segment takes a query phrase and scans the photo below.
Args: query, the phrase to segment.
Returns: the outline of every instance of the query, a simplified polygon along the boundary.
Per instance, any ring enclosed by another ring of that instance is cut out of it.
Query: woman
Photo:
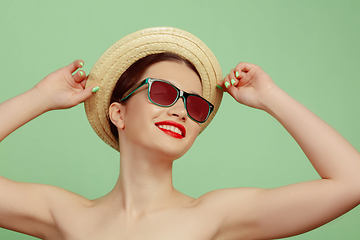
[[[271,78],[258,66],[247,63],[239,63],[222,81],[216,78],[220,75],[215,62],[209,55],[193,54],[199,61],[178,50],[168,51],[163,42],[155,49],[132,47],[145,55],[128,54],[129,62],[119,59],[124,53],[119,50],[131,39],[136,42],[151,33],[162,38],[156,40],[147,38],[142,42],[152,46],[164,38],[164,34],[184,36],[182,31],[170,29],[152,29],[126,39],[107,51],[95,65],[88,80],[82,70],[73,75],[75,71],[83,66],[83,61],[78,60],[46,77],[31,90],[1,104],[0,136],[1,140],[21,125],[47,111],[72,107],[87,99],[85,104],[89,120],[97,134],[111,146],[121,152],[120,173],[119,178],[113,190],[102,198],[89,200],[68,191],[51,186],[17,183],[0,177],[0,193],[7,193],[0,196],[0,226],[44,239],[271,239],[291,236],[311,230],[336,218],[360,203],[360,154],[333,129],[275,85]],[[299,183],[275,189],[240,188],[216,190],[195,199],[181,193],[172,186],[172,163],[187,151],[212,117],[220,102],[221,90],[213,85],[214,80],[239,103],[266,111],[273,116],[285,127],[298,143],[322,178],[321,180]],[[138,72],[142,59],[151,60]],[[176,42],[180,50],[185,47],[176,38],[172,42]],[[119,94],[117,88],[123,89]]]

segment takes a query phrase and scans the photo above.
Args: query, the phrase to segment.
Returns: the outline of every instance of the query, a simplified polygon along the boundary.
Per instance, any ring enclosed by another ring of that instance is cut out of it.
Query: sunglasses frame
[[[181,90],[169,82],[164,80],[152,78],[146,78],[145,80],[141,81],[139,86],[137,87],[125,97],[120,100],[120,102],[121,102],[127,99],[137,90],[141,87],[146,84],[148,84],[148,99],[154,104],[158,106],[165,107],[170,107],[174,105],[180,98],[183,98],[184,106],[186,110],[188,117],[194,121],[198,123],[204,123],[208,119],[214,108],[213,104],[212,104],[208,101],[202,97],[196,94],[187,93],[187,92]],[[165,83],[171,86],[176,89],[177,93],[177,95],[175,99],[172,104],[168,105],[162,105],[155,102],[151,99],[150,94],[151,87],[152,83],[157,81]],[[199,121],[190,116],[187,107],[187,99],[189,96],[193,96],[198,97],[204,100],[209,106],[208,114],[207,115],[204,121]]]

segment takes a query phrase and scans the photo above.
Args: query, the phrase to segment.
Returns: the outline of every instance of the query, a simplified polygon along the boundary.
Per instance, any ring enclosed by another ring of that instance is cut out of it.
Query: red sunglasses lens
[[[155,80],[152,84],[150,91],[150,97],[153,102],[157,104],[165,106],[169,106],[173,104],[177,97],[178,93],[176,89],[170,85],[164,82],[156,81]]]
[[[158,81],[154,81],[151,86],[150,93],[150,97],[153,102],[159,105],[164,106],[171,106],[177,99],[179,93],[176,88],[169,84],[164,82]],[[186,108],[188,115],[196,121],[200,122],[204,122],[207,118],[209,113],[209,104],[205,100],[198,96],[194,95],[189,95],[186,100]]]
[[[187,111],[189,115],[190,116],[195,120],[199,122],[203,122],[207,119],[209,112],[209,105],[205,100],[200,97],[192,95],[191,95],[187,97],[186,104]]]

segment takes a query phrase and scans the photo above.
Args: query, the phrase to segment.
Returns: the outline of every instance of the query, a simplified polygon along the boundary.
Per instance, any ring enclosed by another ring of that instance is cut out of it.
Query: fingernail
[[[233,79],[231,79],[231,85],[234,85],[235,84],[235,80]]]
[[[235,77],[238,78],[239,78],[239,72],[237,70],[235,73]]]
[[[84,64],[85,63],[81,62],[79,63],[82,68],[84,65]]]
[[[83,76],[85,74],[81,71],[79,71],[80,76]]]
[[[92,91],[93,93],[97,92],[100,88],[101,87],[97,86],[93,88]]]
[[[216,87],[222,90],[224,89],[221,87],[222,86],[217,85],[216,86]]]
[[[230,85],[230,83],[226,81],[224,84],[227,89]]]

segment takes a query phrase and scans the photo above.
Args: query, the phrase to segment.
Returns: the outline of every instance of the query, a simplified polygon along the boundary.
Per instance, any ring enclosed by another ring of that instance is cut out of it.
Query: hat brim
[[[200,133],[206,128],[213,118],[219,107],[222,98],[223,92],[216,87],[217,82],[222,81],[222,74],[220,66],[214,55],[208,47],[199,39],[193,35],[183,30],[169,27],[158,27],[156,28],[149,28],[135,32],[121,39],[109,48],[99,59],[92,68],[87,81],[87,86],[92,85],[96,85],[100,87],[99,91],[91,97],[85,101],[85,108],[88,119],[92,127],[97,134],[103,141],[119,152],[119,145],[118,140],[112,135],[108,118],[108,111],[113,90],[120,76],[134,63],[140,59],[152,54],[167,52],[176,54],[190,61],[196,68],[201,78],[202,86],[202,96],[214,105],[214,110],[207,121],[200,126]]]

